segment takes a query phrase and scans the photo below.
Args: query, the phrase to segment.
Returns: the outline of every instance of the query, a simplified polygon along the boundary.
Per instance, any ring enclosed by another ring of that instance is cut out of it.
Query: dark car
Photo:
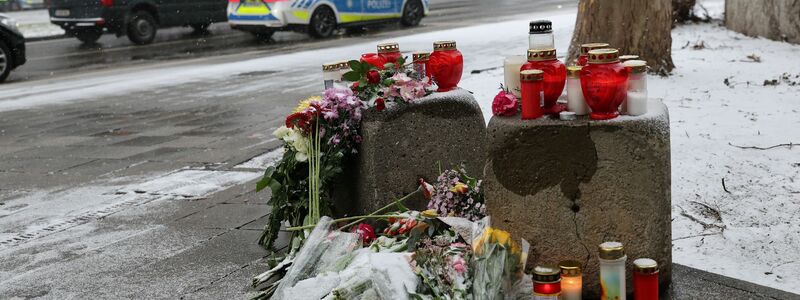
[[[10,73],[10,71],[22,65],[26,62],[25,51],[25,40],[22,34],[17,28],[16,21],[4,15],[0,14],[0,82],[4,82]]]
[[[118,36],[127,35],[130,40],[137,44],[147,44],[152,42],[156,35],[157,28],[181,26],[190,26],[199,31],[204,31],[212,23],[226,21],[227,0],[51,0],[49,11],[51,22],[62,27],[68,35],[74,36],[85,43],[95,43],[105,31],[114,33]]]

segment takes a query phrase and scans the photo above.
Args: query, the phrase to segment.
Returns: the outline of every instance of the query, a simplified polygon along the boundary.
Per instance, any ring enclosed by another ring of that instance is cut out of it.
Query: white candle
[[[568,70],[568,76],[566,84],[567,86],[567,106],[569,111],[573,112],[577,115],[586,115],[591,111],[584,98],[580,80],[580,71],[582,67],[578,66],[571,66],[567,68]]]
[[[643,115],[647,113],[647,94],[642,92],[627,91],[627,113],[632,116],[636,116]]]
[[[606,242],[600,245],[599,271],[602,294],[601,300],[626,300],[626,278],[625,274],[627,257],[624,253],[624,249],[622,244],[618,242]]]
[[[647,113],[647,100],[648,96],[647,89],[646,72],[647,66],[645,61],[639,60],[630,60],[623,63],[629,70],[628,88],[627,98],[623,106],[626,114],[636,116],[642,115]]]
[[[559,264],[561,271],[562,300],[581,300],[582,296],[582,280],[581,265],[578,261],[564,261]]]
[[[517,98],[521,98],[520,77],[520,72],[521,68],[527,61],[527,57],[524,55],[511,55],[505,57],[504,64],[504,77],[505,85],[504,87],[514,94]]]

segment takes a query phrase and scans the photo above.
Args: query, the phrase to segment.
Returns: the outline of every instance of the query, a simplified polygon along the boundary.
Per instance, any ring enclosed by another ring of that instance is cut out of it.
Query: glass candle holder
[[[429,59],[427,69],[433,80],[438,86],[438,92],[444,92],[452,90],[456,88],[461,79],[463,71],[463,56],[457,49],[455,41],[438,41],[434,43],[434,50]]]
[[[383,59],[384,63],[392,63],[397,64],[397,61],[403,56],[400,52],[399,44],[395,42],[390,43],[386,43],[377,45],[378,55]],[[396,66],[397,69],[403,66]]]
[[[626,286],[625,265],[627,258],[622,244],[618,242],[604,242],[599,247],[599,267],[601,291],[601,300],[626,300]]]
[[[382,57],[375,53],[366,53],[361,55],[361,62],[366,62],[380,70],[384,70],[385,61]]]
[[[519,73],[522,67],[527,61],[526,55],[511,55],[505,57],[504,62],[504,87],[518,98],[521,98],[521,93],[520,78]]]
[[[554,41],[554,36],[552,30],[552,22],[548,20],[537,20],[529,23],[529,49],[555,48]]]
[[[659,300],[659,271],[657,262],[655,260],[647,258],[640,258],[633,261],[634,269],[633,278],[634,300]]]
[[[430,57],[430,53],[426,52],[416,52],[412,54],[413,66],[417,80],[423,80],[426,76],[429,77],[429,75],[426,67]]]
[[[532,49],[528,50],[528,62],[520,68],[523,70],[531,70],[535,69],[544,71],[543,87],[544,93],[544,113],[550,115],[557,115],[562,111],[566,110],[566,106],[557,102],[564,89],[567,75],[566,66],[556,58],[556,50],[552,48],[548,49]]]
[[[637,116],[646,114],[648,110],[647,73],[647,66],[646,61],[640,60],[630,60],[623,63],[623,64],[627,69],[629,74],[628,81],[627,96],[626,100],[622,105],[625,109],[625,113],[633,116]]]
[[[573,112],[577,115],[585,115],[589,113],[589,108],[584,98],[580,80],[580,74],[582,67],[580,66],[569,66],[567,69],[566,87],[567,91],[567,107],[569,111]]]
[[[576,261],[569,260],[559,263],[559,267],[561,270],[561,282],[562,300],[581,300],[582,296],[582,281],[581,264]]]
[[[519,73],[521,84],[521,112],[522,110],[521,116],[523,120],[527,120],[536,119],[542,117],[544,113],[542,107],[544,102],[543,79],[544,72],[540,70],[524,70]]]
[[[589,64],[581,69],[581,85],[585,100],[591,109],[590,117],[595,120],[604,120],[616,118],[619,114],[618,109],[627,96],[627,82],[628,78],[627,69],[618,61],[618,51],[615,49],[598,49],[589,52]]]
[[[588,55],[589,51],[598,49],[609,48],[609,44],[605,43],[588,43],[586,44],[582,44],[580,47],[580,53],[578,58],[577,63],[580,66],[586,66],[588,63]]]
[[[562,288],[561,286],[560,269],[555,267],[547,266],[536,266],[533,271],[532,275],[534,300],[561,300]]]
[[[347,61],[341,61],[337,62],[329,63],[322,65],[323,73],[323,77],[324,85],[325,89],[336,87],[345,87],[348,85],[344,83],[343,77],[344,73],[350,70],[349,65]]]

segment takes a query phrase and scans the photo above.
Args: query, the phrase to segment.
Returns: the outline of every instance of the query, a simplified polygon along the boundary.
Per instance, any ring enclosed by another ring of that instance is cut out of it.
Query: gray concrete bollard
[[[392,105],[381,111],[371,108],[365,112],[362,122],[362,131],[363,141],[359,150],[358,158],[347,167],[343,182],[335,197],[337,215],[352,215],[372,212],[417,189],[417,178],[423,178],[431,182],[435,181],[439,173],[439,164],[443,170],[464,163],[468,172],[476,176],[482,174],[485,161],[485,141],[486,131],[485,122],[479,105],[468,91],[460,89],[448,92],[435,93],[413,104],[405,105]],[[409,200],[405,205],[412,209],[424,210],[428,202],[421,196]],[[341,191],[345,187],[350,191]]]
[[[650,101],[648,114],[636,117],[624,116],[609,121],[590,121],[587,116],[571,122],[545,118],[523,122],[518,116],[508,118],[492,117],[487,130],[488,161],[485,170],[485,190],[488,210],[494,226],[510,231],[514,236],[527,239],[531,244],[528,266],[543,264],[557,265],[560,261],[570,259],[580,261],[584,266],[583,280],[585,297],[597,298],[600,294],[598,267],[598,245],[605,241],[618,241],[623,243],[628,257],[628,292],[631,292],[632,261],[637,258],[647,257],[659,261],[661,288],[667,288],[671,278],[671,205],[670,190],[671,182],[669,116],[666,106],[662,102]]]

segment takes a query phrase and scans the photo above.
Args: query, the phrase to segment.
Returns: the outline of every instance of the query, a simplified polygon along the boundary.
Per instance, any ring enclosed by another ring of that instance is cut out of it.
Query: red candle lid
[[[529,70],[524,70],[520,72],[520,80],[523,81],[538,81],[543,80],[543,76],[544,72],[541,70],[535,69],[531,69]]]
[[[658,265],[656,261],[652,259],[646,258],[640,258],[633,261],[634,271],[645,274],[652,274],[658,272]]]
[[[560,277],[561,269],[551,266],[537,266],[533,269],[532,280],[535,282],[549,283],[550,282],[556,282],[560,281]]]
[[[580,54],[582,55],[586,55],[592,50],[605,48],[609,48],[611,46],[607,43],[589,43],[585,44],[582,44]]]
[[[424,61],[428,61],[430,56],[430,53],[428,52],[414,52],[412,55],[413,62]]]
[[[391,42],[393,43],[387,43],[379,44],[377,45],[378,53],[386,53],[399,52],[399,44],[395,42]]]
[[[528,61],[543,61],[552,60],[556,59],[556,50],[552,48],[547,49],[529,49],[527,53]]]
[[[456,42],[454,41],[435,41],[433,45],[434,50],[438,50],[442,51],[447,50],[455,50],[456,48]]]
[[[619,62],[619,52],[617,49],[607,48],[602,49],[598,49],[589,51],[588,56],[590,64],[601,64]]]

